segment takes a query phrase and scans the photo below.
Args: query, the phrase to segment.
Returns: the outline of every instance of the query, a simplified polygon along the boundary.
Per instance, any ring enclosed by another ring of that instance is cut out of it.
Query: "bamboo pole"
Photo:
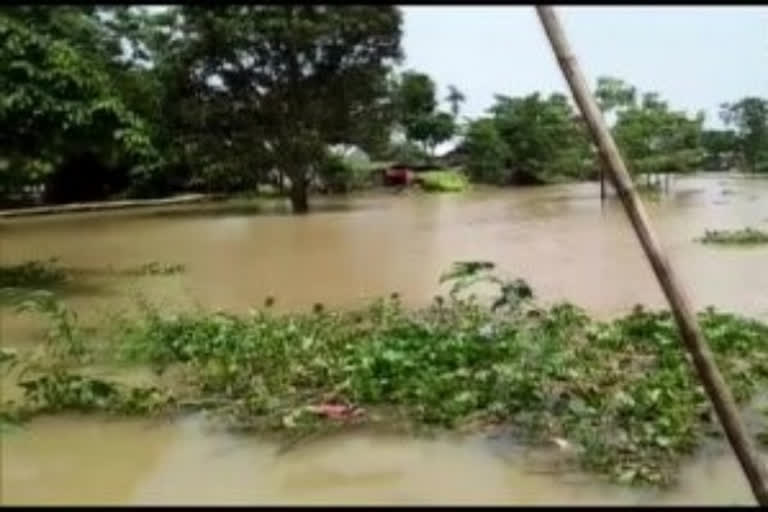
[[[562,27],[553,8],[549,6],[536,6],[537,12],[562,72],[581,111],[611,179],[640,242],[674,314],[683,341],[730,443],[751,486],[756,501],[762,506],[768,506],[768,474],[757,450],[741,419],[731,392],[721,376],[708,345],[701,332],[690,302],[666,257],[651,226],[642,203],[638,197],[623,161],[569,45]]]
[[[605,172],[603,167],[601,165],[600,174],[600,193],[601,203],[605,200],[606,196],[605,185]]]

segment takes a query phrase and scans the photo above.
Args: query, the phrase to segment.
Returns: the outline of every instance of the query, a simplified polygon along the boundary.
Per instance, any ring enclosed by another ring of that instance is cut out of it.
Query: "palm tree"
[[[460,103],[463,103],[466,99],[465,95],[453,85],[448,86],[449,93],[445,100],[451,104],[451,111],[454,117],[458,115]]]

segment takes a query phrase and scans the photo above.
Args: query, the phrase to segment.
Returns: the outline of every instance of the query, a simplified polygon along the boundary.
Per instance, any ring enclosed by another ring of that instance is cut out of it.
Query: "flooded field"
[[[614,316],[639,303],[663,307],[663,298],[616,199],[601,205],[595,183],[510,190],[479,189],[464,195],[408,195],[374,194],[324,202],[318,212],[302,217],[276,214],[258,215],[212,207],[27,218],[0,223],[0,262],[5,264],[56,257],[63,265],[80,268],[129,267],[152,261],[184,265],[187,271],[178,275],[140,278],[86,277],[67,293],[65,301],[87,319],[134,305],[138,295],[168,306],[247,311],[274,295],[281,310],[308,309],[316,302],[345,308],[397,290],[408,305],[423,305],[439,292],[438,277],[453,261],[486,259],[496,262],[504,273],[528,280],[543,301],[571,300],[599,316]],[[311,443],[280,454],[276,446],[248,437],[209,432],[194,418],[172,424],[66,417],[35,420],[23,430],[2,436],[1,497],[5,504],[133,503],[184,504],[350,503],[607,504],[666,503],[717,504],[752,503],[751,495],[731,453],[719,446],[686,464],[678,487],[664,492],[634,490],[600,483],[591,475],[542,473],[526,454],[503,442],[478,439],[419,440],[361,433]],[[768,320],[768,248],[714,248],[693,242],[707,229],[768,228],[768,181],[719,175],[677,179],[669,195],[647,205],[652,220],[697,309],[710,305]],[[35,344],[44,328],[37,317],[1,311],[0,334],[3,346]]]
[[[262,305],[266,296],[274,296],[280,309],[309,309],[316,301],[331,306],[350,306],[396,291],[410,305],[423,305],[439,292],[438,277],[453,261],[486,259],[496,262],[504,273],[528,280],[543,300],[568,299],[601,316],[625,312],[637,303],[662,306],[665,301],[616,198],[601,205],[596,184],[582,184],[509,190],[481,189],[462,195],[411,195],[377,194],[320,202],[316,213],[303,217],[249,214],[241,210],[230,212],[221,207],[78,214],[10,220],[0,223],[0,263],[7,264],[33,259],[59,258],[61,264],[80,268],[129,267],[153,261],[186,265],[187,272],[177,276],[126,280],[85,278],[69,295],[68,304],[85,313],[129,306],[139,294],[160,303],[241,311]],[[646,204],[651,218],[696,307],[712,305],[768,319],[768,272],[763,271],[767,248],[726,249],[703,246],[692,241],[707,229],[728,229],[746,226],[768,227],[768,180],[711,175],[677,179],[669,196]],[[20,331],[12,332],[23,319],[4,319],[2,332],[5,343],[18,338]]]

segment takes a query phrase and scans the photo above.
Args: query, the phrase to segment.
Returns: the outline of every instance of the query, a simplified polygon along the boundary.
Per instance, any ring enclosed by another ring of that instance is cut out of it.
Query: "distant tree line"
[[[236,5],[213,9],[189,5],[150,9],[116,6],[12,6],[0,8],[0,125],[0,201],[9,204],[42,189],[44,201],[52,203],[122,196],[158,197],[184,190],[231,193],[267,185],[290,198],[296,212],[307,211],[310,189],[321,182],[333,190],[345,190],[366,184],[364,165],[351,165],[329,149],[339,145],[358,146],[375,161],[436,162],[436,149],[447,141],[458,141],[452,160],[474,181],[502,185],[594,178],[600,169],[583,123],[565,95],[497,96],[487,114],[476,119],[458,119],[465,96],[452,84],[444,98],[438,97],[436,84],[428,75],[414,70],[396,72],[401,60],[402,13],[396,6]],[[638,94],[635,88],[616,78],[599,78],[595,93],[634,175],[738,167],[749,172],[768,172],[768,100],[752,97],[722,105],[721,114],[726,130],[703,130],[704,117],[674,110],[655,93]]]

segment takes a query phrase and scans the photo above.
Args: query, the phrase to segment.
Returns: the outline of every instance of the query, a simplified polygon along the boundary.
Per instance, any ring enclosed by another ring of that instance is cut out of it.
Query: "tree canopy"
[[[432,79],[426,74],[413,71],[406,71],[400,77],[394,91],[397,119],[408,141],[419,144],[426,155],[433,156],[436,146],[450,139],[456,132],[455,115],[437,110],[438,102],[436,94],[436,87]],[[451,91],[450,99],[453,109],[458,113],[458,104],[465,99],[455,86]]]
[[[142,6],[0,6],[0,121],[6,129],[0,132],[0,201],[9,202],[44,188],[44,202],[103,199],[117,195],[156,197],[184,190],[230,193],[270,184],[289,196],[296,212],[307,211],[309,190],[348,190],[372,181],[362,166],[345,166],[328,149],[337,144],[356,145],[375,160],[434,161],[437,148],[448,141],[459,141],[457,155],[466,160],[465,172],[475,181],[498,184],[537,183],[594,177],[599,164],[584,127],[571,103],[561,94],[497,95],[486,115],[459,123],[458,116],[466,96],[452,83],[441,93],[433,78],[418,70],[396,71],[401,59],[402,15],[398,7],[346,6],[283,6],[229,5],[214,9],[184,5],[150,10]],[[617,77],[599,77],[594,90],[601,110],[610,120],[618,145],[635,175],[737,167],[754,172],[768,172],[768,99],[749,97],[722,104],[721,114],[726,130],[703,130],[704,116],[677,110],[655,92],[643,91]]]
[[[7,16],[3,11],[0,15],[0,65],[5,71],[0,77],[0,124],[8,128],[0,136],[0,152],[7,162],[0,185],[5,194],[17,192],[20,187],[37,183],[69,158],[87,152],[99,154],[103,160],[115,163],[126,159],[135,163],[152,156],[152,148],[143,121],[125,106],[98,57],[84,52],[68,41],[71,37],[56,37],[56,31],[40,32],[22,22],[19,15]]]
[[[576,121],[574,111],[564,95],[554,94],[544,98],[538,92],[522,97],[497,96],[494,104],[489,110],[491,117],[474,121],[468,128],[466,145],[470,155],[469,172],[478,179],[487,180],[492,183],[533,182],[545,182],[562,177],[578,177],[586,172],[590,158],[590,147],[583,126]]]
[[[746,97],[734,103],[726,103],[721,106],[721,116],[726,125],[732,125],[736,128],[737,145],[743,158],[743,162],[747,170],[759,172],[768,172],[768,100],[756,97]]]
[[[183,42],[179,46],[178,57],[186,84],[194,93],[194,112],[197,118],[189,120],[198,126],[215,127],[229,153],[257,161],[262,157],[290,179],[292,203],[296,211],[307,211],[307,186],[329,143],[357,142],[361,132],[355,128],[370,122],[388,100],[386,79],[390,66],[400,58],[401,15],[397,8],[334,6],[271,6],[239,5],[214,10],[190,6],[181,8]]]
[[[647,94],[641,105],[631,107],[619,113],[614,130],[617,143],[628,160],[631,172],[642,174],[650,174],[693,171],[704,157],[700,144],[703,117],[690,118],[683,112],[672,111],[654,95]]]

